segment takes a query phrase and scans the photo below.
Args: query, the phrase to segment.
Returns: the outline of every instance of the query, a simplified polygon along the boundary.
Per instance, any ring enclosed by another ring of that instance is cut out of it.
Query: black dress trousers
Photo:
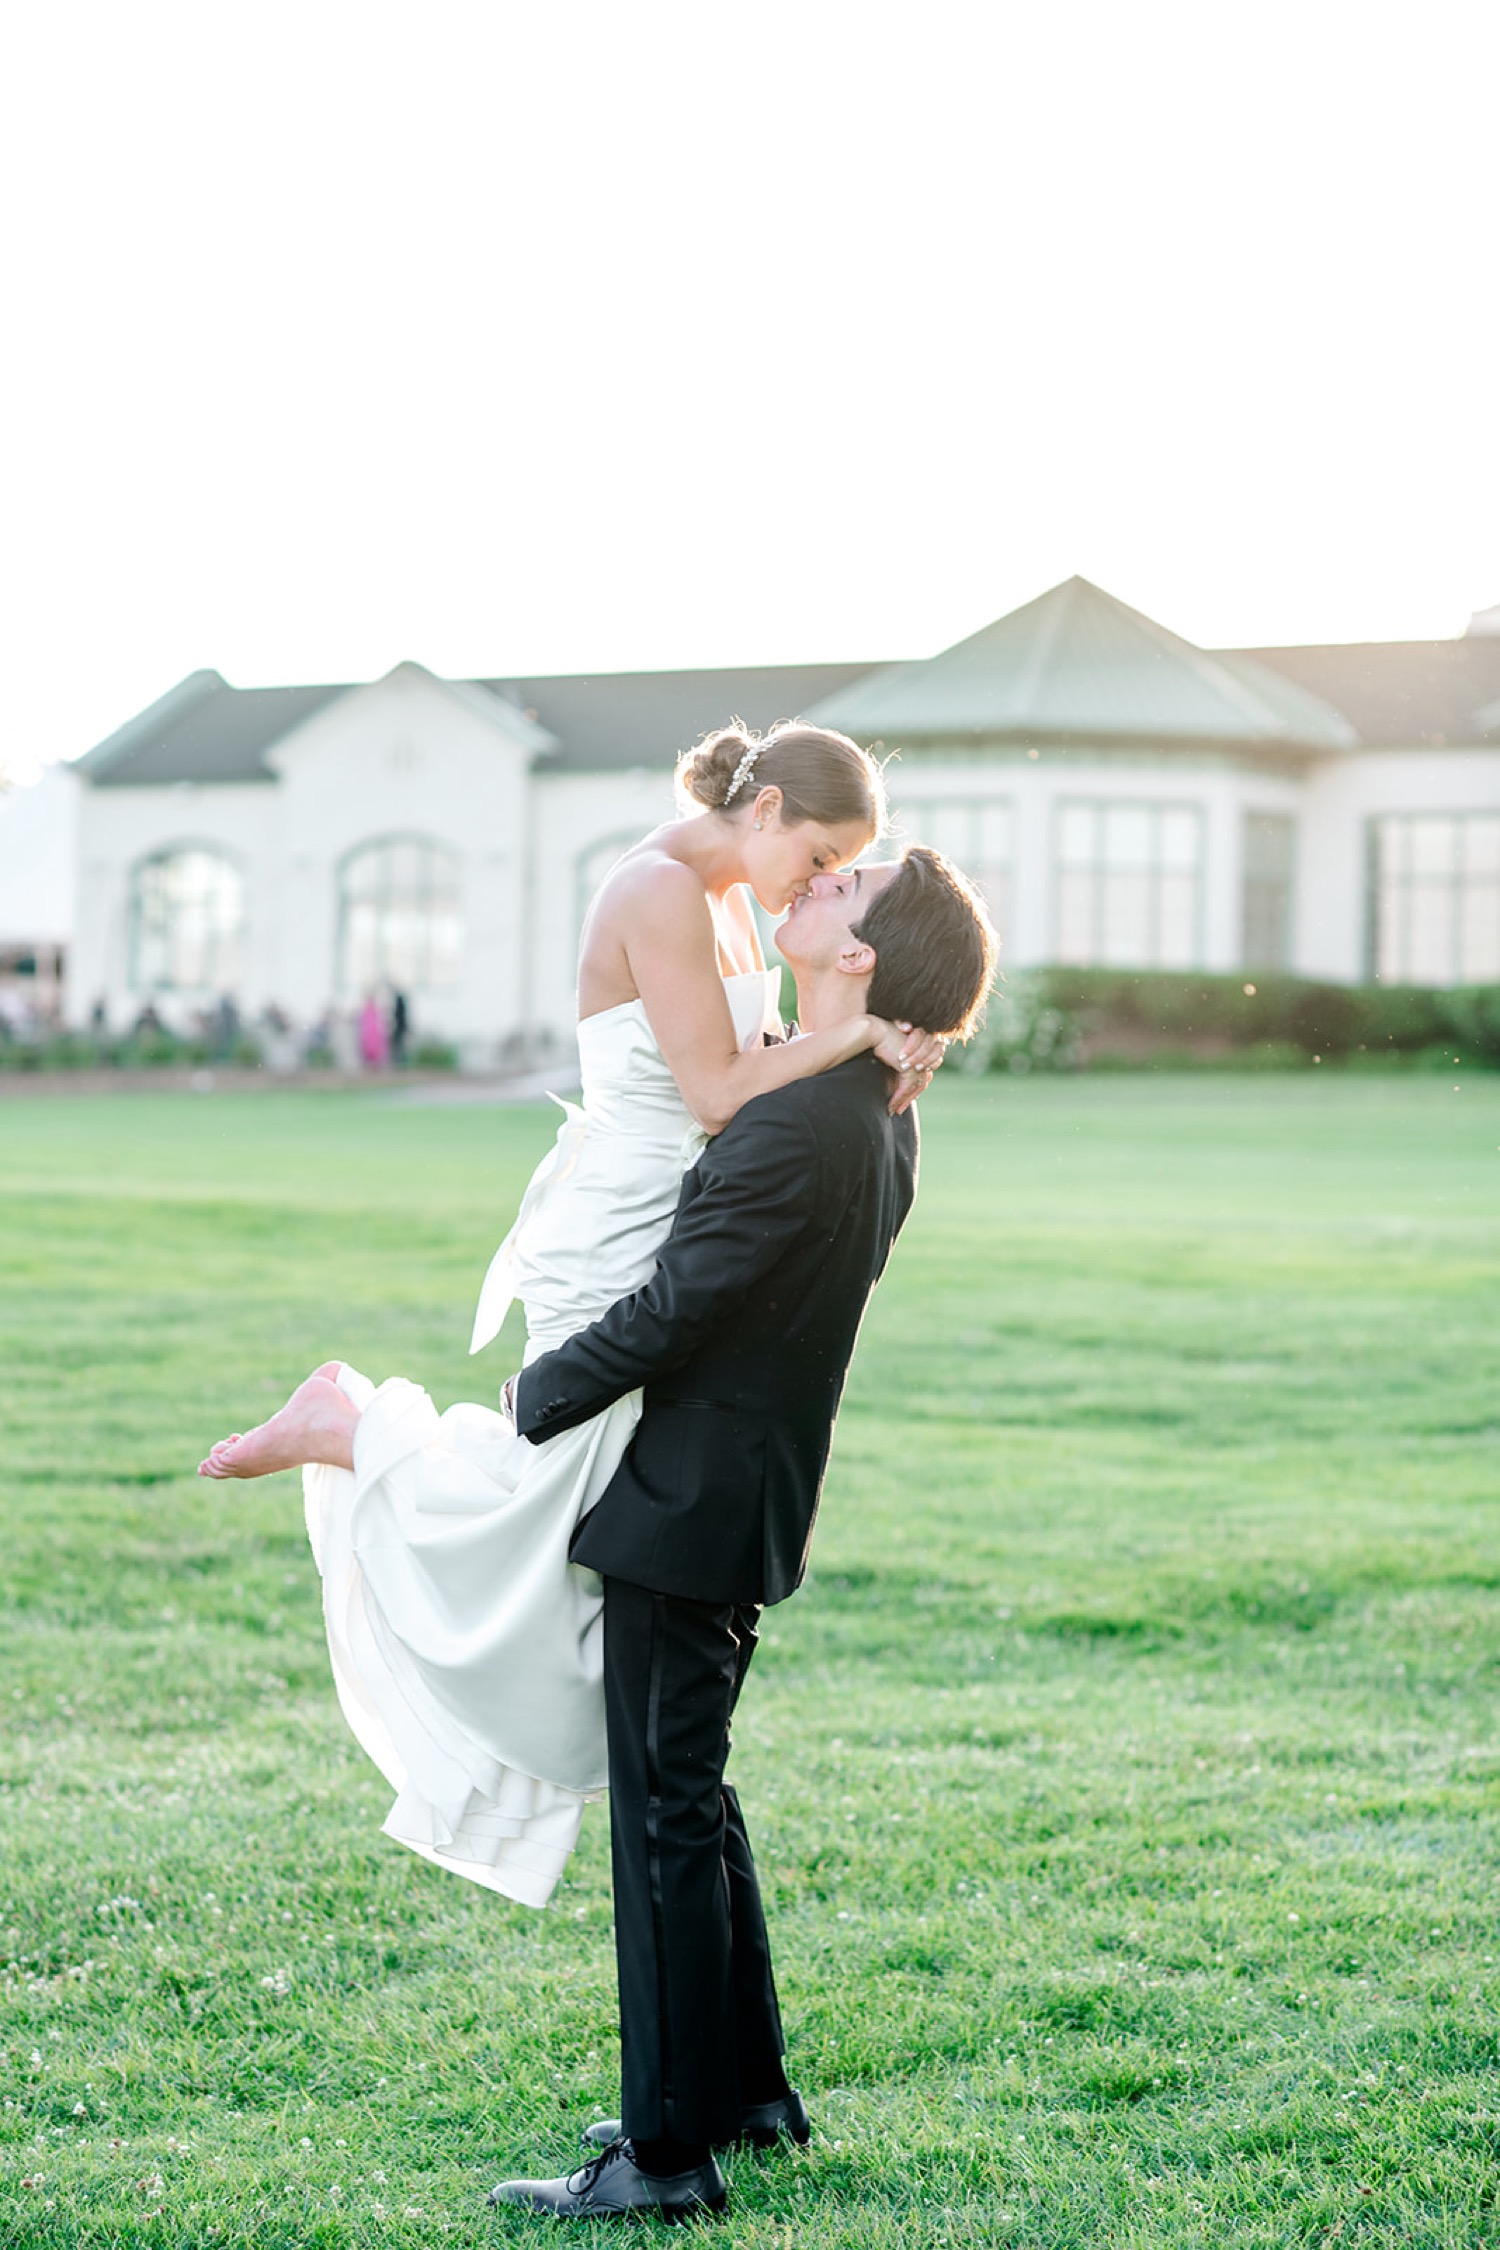
[[[756,1874],[737,1798],[723,1780],[733,1711],[755,1646],[759,1610],[753,1605],[698,1602],[604,1579],[604,1649],[613,1871],[621,2028],[623,2130],[634,2139],[699,2143],[733,2139],[745,2105],[773,2098],[784,2087],[781,2025]]]

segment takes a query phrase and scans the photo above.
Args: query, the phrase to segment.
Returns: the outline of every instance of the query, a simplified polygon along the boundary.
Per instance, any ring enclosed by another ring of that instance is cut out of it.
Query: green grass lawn
[[[921,1201],[868,1318],[839,1433],[810,1583],[767,1621],[734,1761],[765,1875],[792,2049],[817,2128],[807,2153],[732,2160],[734,2246],[1490,2244],[1500,2238],[1500,1913],[1497,1909],[1500,1080],[1306,1076],[1269,1079],[957,1080],[928,1096]],[[617,2099],[606,1814],[599,1808],[552,1910],[535,1915],[432,1870],[378,1835],[388,1792],[345,1735],[328,1675],[296,1481],[204,1487],[191,1470],[211,1437],[258,1416],[322,1356],[423,1379],[440,1401],[492,1392],[509,1357],[464,1358],[474,1291],[555,1113],[410,1106],[336,1094],[6,1099],[0,1106],[0,1619],[0,2244],[485,2244],[539,2239],[545,2223],[485,2210],[495,2177],[571,2165],[578,2129]]]

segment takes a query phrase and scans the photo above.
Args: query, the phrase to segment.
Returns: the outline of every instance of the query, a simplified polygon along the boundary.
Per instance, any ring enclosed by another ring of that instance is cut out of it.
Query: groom
[[[714,2145],[810,2136],[806,2108],[782,2073],[783,2038],[755,1870],[735,1791],[723,1782],[731,1716],[754,1649],[760,1607],[790,1596],[803,1576],[843,1381],[866,1302],[911,1203],[916,1181],[915,1117],[889,1115],[887,1071],[870,1053],[748,1103],[686,1176],[673,1228],[647,1285],[512,1380],[516,1427],[535,1444],[589,1418],[629,1391],[644,1386],[643,1417],[617,1473],[572,1540],[572,1559],[602,1573],[612,1852],[621,2025],[622,2119],[591,2134],[605,2145],[575,2174],[554,2180],[502,2182],[490,2201],[570,2217],[655,2213],[671,2219],[728,2200]],[[896,864],[816,874],[776,934],[795,973],[801,1026],[810,1032],[866,1011],[962,1037],[969,1033],[994,971],[995,934],[967,882],[935,852],[912,846]]]

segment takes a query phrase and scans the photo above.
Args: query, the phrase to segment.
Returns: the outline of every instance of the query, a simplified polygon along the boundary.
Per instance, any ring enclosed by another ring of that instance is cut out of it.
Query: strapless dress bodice
[[[708,1138],[690,1114],[651,1030],[643,1001],[637,998],[585,1018],[578,1027],[582,1103],[559,1103],[566,1115],[552,1150],[535,1172],[510,1233],[495,1256],[480,1295],[470,1347],[473,1353],[494,1339],[514,1298],[526,1306],[529,1357],[566,1339],[649,1279],[675,1208],[683,1176]],[[779,972],[766,970],[734,975],[723,980],[741,1051],[779,1032]]]
[[[638,997],[583,1019],[577,1027],[582,1092],[581,1113],[602,1131],[646,1138],[695,1136],[700,1149],[705,1136],[691,1117],[652,1032],[643,1002]],[[741,1051],[769,1032],[779,1036],[782,1027],[776,1011],[779,994],[779,972],[768,970],[731,975],[723,981]]]

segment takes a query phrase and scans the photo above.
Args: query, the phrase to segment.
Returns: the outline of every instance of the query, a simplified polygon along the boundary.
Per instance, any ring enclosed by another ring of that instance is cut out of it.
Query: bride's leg
[[[219,1441],[199,1466],[199,1475],[219,1479],[256,1477],[313,1463],[353,1469],[353,1437],[360,1411],[336,1383],[340,1362],[330,1360],[302,1382],[275,1416],[251,1431]]]

